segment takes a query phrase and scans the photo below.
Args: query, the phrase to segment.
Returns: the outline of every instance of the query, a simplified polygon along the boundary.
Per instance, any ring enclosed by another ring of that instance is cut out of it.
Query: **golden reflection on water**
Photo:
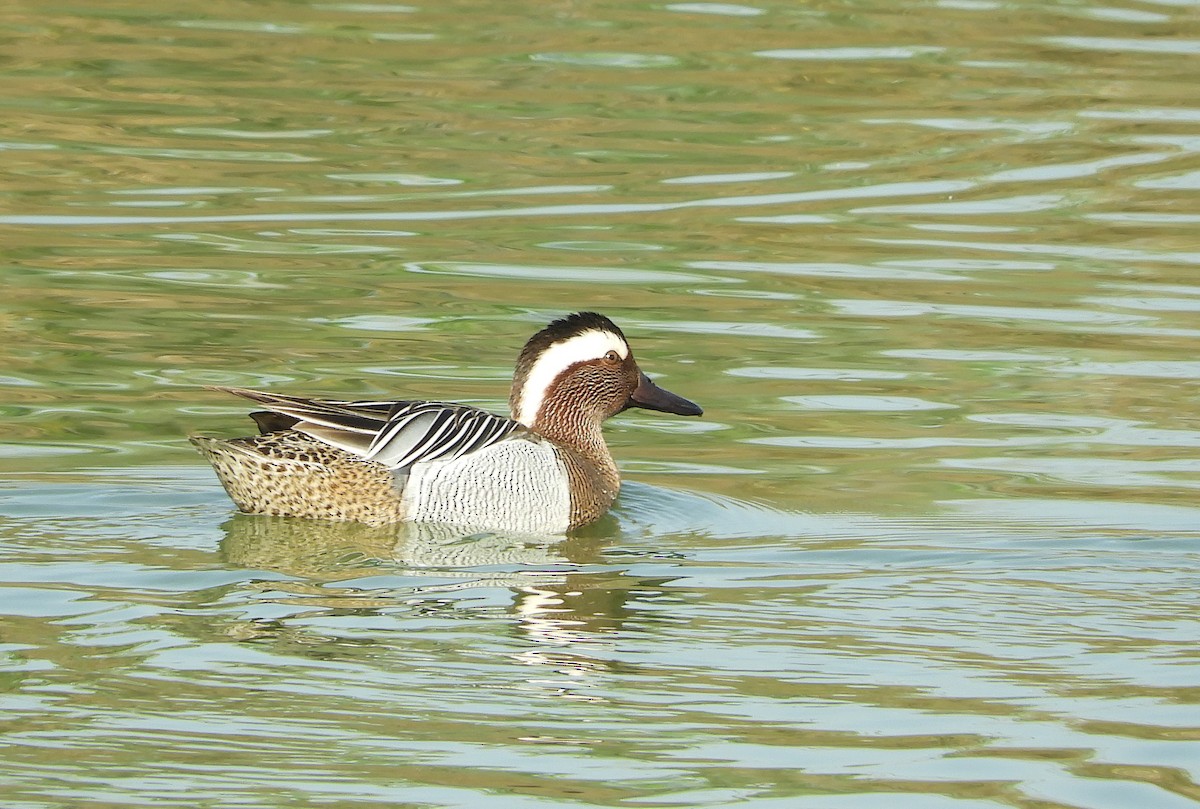
[[[230,803],[509,807],[529,805],[860,806],[1173,807],[1198,800],[1194,583],[1200,426],[1196,416],[1200,111],[1194,99],[1199,18],[1187,2],[1115,6],[978,2],[577,4],[155,4],[124,1],[89,9],[13,5],[0,10],[6,80],[0,98],[5,299],[0,311],[0,712],[9,719],[0,801],[13,806]],[[502,410],[516,350],[549,317],[582,307],[604,311],[626,327],[642,365],[707,410],[696,423],[625,414],[607,432],[628,481],[614,514],[580,535],[539,540],[412,526],[385,530],[237,516],[182,436],[234,428],[245,416],[198,388],[221,383],[309,394],[450,398]]]

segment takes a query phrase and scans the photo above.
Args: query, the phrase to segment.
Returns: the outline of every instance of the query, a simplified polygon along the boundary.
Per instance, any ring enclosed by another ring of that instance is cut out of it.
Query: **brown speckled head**
[[[592,312],[579,312],[553,322],[528,340],[518,360],[510,400],[513,418],[535,431],[561,442],[579,446],[598,436],[599,426],[603,420],[629,407],[642,407],[685,415],[698,415],[703,411],[693,403],[657,387],[640,371],[621,329],[605,316]]]

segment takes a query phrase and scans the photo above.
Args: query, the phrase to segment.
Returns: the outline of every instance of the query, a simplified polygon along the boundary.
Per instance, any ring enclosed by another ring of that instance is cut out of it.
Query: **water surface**
[[[168,2],[22,5],[0,10],[3,307],[0,311],[0,746],[4,806],[799,807],[1185,807],[1200,802],[1200,665],[1196,591],[1200,554],[1200,281],[1199,6],[1192,2],[962,2],[416,4]],[[200,386],[219,383],[342,397],[453,398],[502,411],[516,350],[546,320],[576,309],[603,310],[627,330],[642,367],[707,410],[699,421],[635,411],[612,420],[607,434],[627,481],[614,513],[575,535],[544,540],[425,527],[371,528],[239,516],[184,436],[245,431],[244,407]]]

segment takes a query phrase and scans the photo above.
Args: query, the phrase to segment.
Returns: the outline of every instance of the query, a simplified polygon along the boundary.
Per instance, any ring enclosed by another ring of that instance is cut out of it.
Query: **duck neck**
[[[561,445],[568,446],[588,458],[596,460],[606,459],[611,463],[611,456],[602,433],[600,422],[592,419],[580,419],[565,423],[554,418],[547,418],[541,412],[532,425],[531,430]]]
[[[552,402],[547,402],[529,429],[561,446],[567,447],[595,467],[595,472],[603,482],[615,488],[619,483],[619,474],[614,460],[603,436],[600,418],[588,416],[579,412],[558,412]]]
[[[552,419],[538,419],[531,430],[554,442],[571,484],[571,527],[589,523],[600,517],[614,502],[620,489],[620,474],[602,434],[599,420],[587,420],[585,425],[567,426]]]

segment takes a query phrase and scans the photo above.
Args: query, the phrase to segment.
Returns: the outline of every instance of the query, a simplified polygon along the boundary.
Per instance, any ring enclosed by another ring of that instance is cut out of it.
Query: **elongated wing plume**
[[[359,401],[313,400],[230,387],[212,387],[218,390],[252,400],[270,411],[295,420],[291,428],[363,458],[399,470],[420,462],[454,459],[489,446],[508,437],[522,427],[517,422],[470,406],[429,401]],[[261,426],[263,418],[255,418]]]

